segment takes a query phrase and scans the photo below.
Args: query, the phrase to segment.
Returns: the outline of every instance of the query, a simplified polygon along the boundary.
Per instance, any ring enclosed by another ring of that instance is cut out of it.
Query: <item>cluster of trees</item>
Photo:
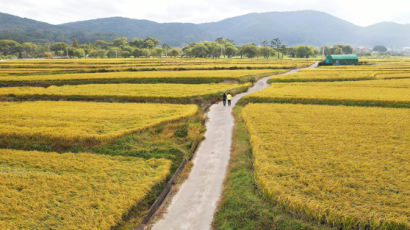
[[[314,56],[320,54],[319,50],[310,46],[306,46],[286,47],[278,37],[270,41],[263,41],[259,47],[255,43],[246,44],[239,46],[235,45],[234,41],[227,39],[219,38],[214,41],[207,41],[200,43],[195,42],[188,45],[182,49],[184,56],[191,57],[202,57],[200,58],[209,57],[215,58],[222,57],[227,57],[229,58],[235,56],[246,57],[250,58],[259,57],[269,58],[272,57],[283,58],[284,55],[287,55],[291,57],[297,57],[302,58]]]
[[[10,58],[14,57],[23,58],[50,57],[58,56],[77,57],[85,57],[85,50],[80,46],[88,46],[86,45],[79,45],[76,39],[74,39],[72,47],[63,42],[59,42],[52,44],[43,44],[39,45],[29,42],[19,43],[15,41],[11,40],[0,40],[0,57]]]
[[[26,57],[34,56],[37,57],[41,53],[45,54],[43,53],[47,50],[42,50],[39,46],[33,43],[27,42],[25,42],[21,44],[15,41],[11,40],[0,40],[0,56],[7,57],[13,56]]]
[[[64,42],[58,42],[51,44],[42,44],[38,45],[30,42],[19,43],[12,40],[0,40],[0,57],[6,58],[10,58],[14,57],[23,58],[50,57],[58,57],[79,58],[86,57],[101,58],[132,57],[167,56],[180,56],[181,54],[179,49],[172,49],[168,44],[163,44],[162,47],[158,46],[161,42],[153,37],[148,37],[144,39],[136,38],[130,41],[124,37],[119,37],[109,42],[102,40],[87,44],[79,44],[76,38],[73,38],[72,44],[70,45]]]
[[[111,58],[122,57],[128,58],[129,57],[147,57],[151,56],[160,57],[164,55],[167,56],[180,56],[180,51],[177,49],[172,49],[169,45],[164,43],[160,48],[160,40],[150,37],[145,38],[144,40],[139,38],[135,38],[130,41],[125,37],[115,38],[112,42],[109,42],[99,40],[94,43],[91,43],[91,46],[89,50],[89,57],[107,57]]]
[[[338,45],[334,45],[333,47],[326,46],[322,47],[322,52],[323,50],[324,55],[336,54],[352,54],[353,52],[353,47],[349,45],[345,45],[339,44]]]
[[[369,52],[369,55],[366,56],[368,56],[372,55],[379,56],[407,56],[408,54],[405,50],[401,51],[396,51],[388,50],[386,46],[382,45],[375,45],[372,50],[374,52]]]
[[[359,56],[365,56],[382,57],[399,56],[397,57],[407,56],[410,54],[405,50],[399,51],[395,50],[397,51],[387,49],[387,47],[383,45],[377,45],[372,48],[374,49],[363,48],[365,49],[357,49],[355,53]]]
[[[191,43],[183,48],[182,51],[184,55],[184,56],[191,57],[198,57],[203,58],[210,57],[215,58],[223,56],[228,57],[236,56],[238,52],[238,48],[234,43],[233,41],[228,39],[219,38],[215,40],[217,41],[207,41],[200,43]]]
[[[263,41],[259,46],[252,43],[239,46],[229,39],[219,38],[214,41],[207,41],[199,43],[191,43],[181,49],[177,48],[172,48],[167,44],[163,44],[157,39],[150,37],[146,37],[145,39],[135,38],[129,41],[126,37],[118,37],[109,42],[102,40],[87,44],[79,44],[75,37],[70,45],[64,42],[58,42],[51,44],[44,44],[38,45],[33,43],[27,42],[21,44],[15,41],[9,40],[0,40],[0,56],[5,57],[33,58],[36,57],[65,57],[70,58],[74,57],[79,58],[85,57],[98,58],[114,58],[121,57],[125,58],[134,57],[150,57],[173,56],[208,58],[230,57],[237,56],[250,58],[259,57],[269,58],[272,57],[282,58],[286,56],[298,58],[306,58],[323,54],[350,54],[353,50],[351,46],[347,45],[336,45],[332,47],[324,46],[320,50],[314,47],[308,46],[304,46],[286,47],[278,37],[270,41]]]
[[[374,52],[378,52],[383,53],[388,51],[388,50],[385,46],[381,45],[378,45],[374,46],[373,50]]]

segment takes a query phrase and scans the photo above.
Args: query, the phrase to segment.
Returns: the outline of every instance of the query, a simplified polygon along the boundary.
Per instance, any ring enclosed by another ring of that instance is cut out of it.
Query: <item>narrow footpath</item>
[[[231,106],[223,106],[222,102],[212,105],[207,115],[208,119],[206,126],[205,140],[200,145],[193,159],[193,167],[188,178],[181,186],[179,190],[173,198],[162,219],[158,220],[152,227],[153,230],[207,230],[211,229],[211,225],[216,208],[222,192],[224,180],[230,157],[231,142],[234,123],[234,119],[232,115],[232,109],[238,100],[244,96],[253,92],[261,90],[269,86],[267,82],[270,76],[261,79],[254,84],[247,92],[239,94],[233,97]],[[283,74],[295,73],[300,70],[296,69]],[[317,66],[317,63],[309,67],[313,68]]]

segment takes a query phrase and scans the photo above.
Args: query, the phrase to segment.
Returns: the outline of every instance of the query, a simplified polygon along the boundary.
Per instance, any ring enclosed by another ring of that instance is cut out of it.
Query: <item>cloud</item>
[[[410,23],[410,14],[407,12],[410,7],[410,2],[407,0],[393,0],[385,1],[363,0],[288,0],[196,0],[151,0],[147,1],[125,0],[36,0],[0,0],[0,11],[20,16],[56,24],[73,21],[116,16],[120,16],[141,19],[147,19],[162,22],[191,22],[198,23],[216,21],[231,17],[253,12],[283,11],[304,10],[309,9],[322,11],[352,22],[359,25],[368,25],[384,21],[394,21],[402,23]]]

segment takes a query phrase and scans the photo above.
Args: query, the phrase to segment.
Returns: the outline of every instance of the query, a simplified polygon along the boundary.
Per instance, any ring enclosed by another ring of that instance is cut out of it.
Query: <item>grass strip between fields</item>
[[[134,206],[124,217],[124,221],[112,229],[119,230],[126,230],[133,229],[141,223],[142,219],[148,212],[151,206],[164,189],[169,180],[174,174],[184,159],[189,160],[193,155],[197,147],[203,139],[203,135],[205,131],[203,115],[199,113],[194,116],[169,123],[163,124],[153,127],[142,133],[134,134],[126,136],[104,146],[98,146],[88,151],[101,154],[133,156],[149,159],[153,158],[170,160],[172,162],[169,175],[167,179],[153,187],[143,200]]]

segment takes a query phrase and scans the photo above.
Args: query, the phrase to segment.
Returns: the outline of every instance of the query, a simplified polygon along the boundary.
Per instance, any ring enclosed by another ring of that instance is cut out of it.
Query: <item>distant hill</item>
[[[95,32],[82,31],[77,29],[70,29],[62,26],[54,25],[29,19],[19,17],[4,13],[0,13],[0,39],[9,39],[14,40],[20,42],[33,42],[37,43],[58,42],[64,42],[71,43],[73,37],[76,37],[80,43],[85,43],[92,42],[99,39],[110,40],[114,38],[118,35]]]
[[[64,37],[73,36],[77,33],[85,35],[83,40],[93,40],[116,35],[130,38],[151,36],[173,46],[183,46],[191,42],[198,42],[206,40],[214,40],[219,37],[233,39],[237,44],[252,43],[259,44],[265,40],[269,41],[276,37],[280,38],[286,45],[290,46],[302,44],[318,46],[339,43],[350,44],[356,46],[366,46],[370,47],[381,44],[391,48],[399,48],[410,45],[410,25],[404,25],[395,23],[385,22],[366,27],[361,27],[328,14],[316,11],[296,11],[292,12],[253,13],[231,18],[216,22],[199,24],[185,23],[159,23],[147,20],[141,20],[117,17],[98,19],[68,23],[55,26],[26,19],[16,20],[14,25],[11,19],[9,23],[10,28],[20,28],[21,33],[30,39],[30,31],[26,30],[21,20],[29,20],[32,24],[32,28],[43,30],[49,30],[58,34],[65,33]],[[0,40],[3,29],[3,21],[0,16]],[[56,41],[59,37],[50,37]]]
[[[404,25],[392,22],[382,22],[374,25],[363,28],[361,32],[360,37],[362,43],[377,44],[383,44],[387,47],[406,47],[410,46],[410,24]]]
[[[154,37],[164,42],[174,46],[180,46],[191,42],[209,39],[213,39],[210,33],[200,28],[197,24],[187,23],[159,23],[147,20],[141,20],[118,17],[107,18],[90,20],[63,24],[60,26],[71,29],[76,29],[84,31],[91,31],[108,33],[112,33],[131,38],[137,37],[142,38],[149,36]]]
[[[220,35],[226,37],[232,37],[232,39],[241,43],[258,42],[271,40],[275,37],[278,37],[288,45],[293,45],[306,44],[318,46],[325,44],[344,43],[352,44],[360,28],[350,23],[327,14],[315,11],[299,11],[295,12],[282,12],[260,13],[254,13],[227,19],[219,22],[204,24],[201,26],[212,32],[214,36]]]

